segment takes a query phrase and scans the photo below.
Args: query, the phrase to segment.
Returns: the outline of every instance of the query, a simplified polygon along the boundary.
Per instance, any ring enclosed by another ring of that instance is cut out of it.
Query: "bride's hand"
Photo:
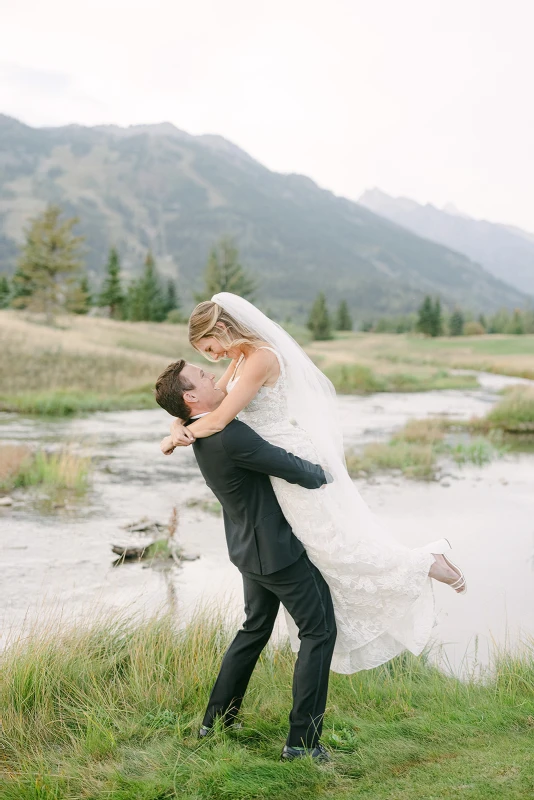
[[[195,440],[194,435],[190,432],[186,426],[182,425],[180,420],[174,419],[171,425],[171,439],[173,447],[191,445]]]
[[[174,446],[173,446],[171,437],[167,436],[161,441],[160,446],[161,452],[165,455],[171,455],[174,450]]]

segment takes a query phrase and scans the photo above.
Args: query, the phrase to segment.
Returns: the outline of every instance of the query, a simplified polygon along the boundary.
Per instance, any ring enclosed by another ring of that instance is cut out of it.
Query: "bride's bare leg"
[[[429,577],[449,585],[453,584],[459,581],[461,574],[449,564],[442,554],[433,554],[435,560],[429,571]],[[463,586],[459,586],[454,590],[460,594],[463,590]]]

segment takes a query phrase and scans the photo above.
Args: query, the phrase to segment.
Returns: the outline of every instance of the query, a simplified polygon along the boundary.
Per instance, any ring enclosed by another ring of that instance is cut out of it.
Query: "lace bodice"
[[[264,386],[260,388],[256,395],[244,409],[238,414],[238,418],[250,426],[258,433],[269,440],[269,433],[274,433],[295,424],[289,417],[286,389],[286,377],[285,366],[281,357],[272,347],[261,347],[275,353],[280,366],[280,374],[276,383],[271,387]],[[230,392],[239,380],[240,376],[228,380],[227,391]]]

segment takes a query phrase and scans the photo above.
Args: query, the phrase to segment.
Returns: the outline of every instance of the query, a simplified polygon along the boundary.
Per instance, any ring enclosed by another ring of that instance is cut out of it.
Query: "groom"
[[[294,670],[293,695],[289,734],[281,756],[284,761],[310,755],[318,761],[329,760],[326,751],[319,741],[326,703],[330,667],[336,636],[335,617],[329,588],[321,574],[308,558],[302,545],[293,533],[277,501],[269,476],[275,476],[315,491],[331,480],[321,466],[313,464],[268,443],[242,422],[233,419],[222,432],[194,441],[193,448],[201,473],[223,507],[225,531],[230,559],[242,573],[246,619],[226,653],[210,697],[199,736],[206,737],[218,716],[228,728],[234,723],[256,662],[270,638],[281,602],[293,618],[299,630],[300,647]],[[181,360],[170,364],[158,378],[156,384],[156,401],[170,414],[189,422],[217,408],[225,396],[215,385],[215,377],[196,366]],[[173,449],[171,436],[161,442],[161,450],[168,455]]]

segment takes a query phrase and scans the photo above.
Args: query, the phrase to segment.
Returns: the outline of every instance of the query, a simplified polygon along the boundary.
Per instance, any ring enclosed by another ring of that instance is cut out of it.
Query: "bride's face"
[[[239,351],[235,348],[225,349],[221,343],[214,337],[205,337],[200,339],[197,345],[198,349],[207,356],[210,360],[217,361],[223,358],[239,358]]]

